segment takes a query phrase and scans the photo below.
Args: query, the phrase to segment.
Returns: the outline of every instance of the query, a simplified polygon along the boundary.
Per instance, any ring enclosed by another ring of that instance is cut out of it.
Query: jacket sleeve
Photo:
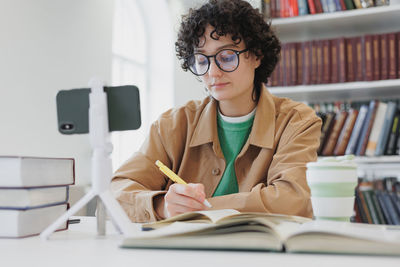
[[[306,163],[317,160],[317,150],[319,146],[319,142],[321,125],[321,120],[315,116],[306,120],[302,120],[297,114],[296,122],[288,125],[281,136],[268,171],[268,175],[266,182],[257,184],[248,192],[244,192],[211,198],[209,202],[213,205],[213,209],[232,208],[242,211],[252,211],[276,213],[295,215],[306,217],[313,217],[312,208],[310,198],[310,190],[306,181]]]
[[[158,195],[165,194],[164,188],[166,188],[167,181],[154,164],[157,159],[169,165],[169,159],[166,152],[161,138],[159,132],[158,122],[157,121],[151,126],[150,133],[138,152],[137,152],[129,159],[115,172],[111,185],[111,190],[131,220],[135,222],[143,222],[154,221],[159,219],[153,207],[153,198]]]

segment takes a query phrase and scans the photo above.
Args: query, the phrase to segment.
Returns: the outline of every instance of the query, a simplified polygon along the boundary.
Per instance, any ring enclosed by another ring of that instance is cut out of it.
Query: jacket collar
[[[251,132],[249,138],[249,144],[265,148],[272,148],[274,143],[275,123],[275,116],[276,112],[273,97],[266,88],[267,87],[263,86],[257,108]],[[204,144],[212,142],[215,151],[220,151],[217,128],[217,101],[211,99],[206,105],[200,116],[199,120],[195,129],[190,143],[190,147],[198,146]]]

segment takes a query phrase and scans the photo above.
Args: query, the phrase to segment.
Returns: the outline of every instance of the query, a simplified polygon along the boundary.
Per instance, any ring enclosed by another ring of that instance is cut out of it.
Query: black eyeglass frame
[[[202,53],[195,53],[191,55],[186,58],[186,62],[188,62],[190,58],[195,56],[196,55],[201,55],[207,58],[208,64],[208,66],[206,70],[203,74],[198,74],[193,71],[190,66],[188,66],[190,71],[195,75],[198,76],[202,76],[206,74],[209,70],[211,63],[210,58],[214,58],[214,60],[219,69],[225,72],[231,72],[235,71],[238,67],[240,63],[240,54],[244,53],[250,50],[247,47],[246,49],[239,51],[231,49],[224,49],[217,52],[216,54],[208,56]],[[218,61],[216,58],[217,55],[223,51],[230,51],[234,52],[237,56],[238,62],[236,66],[233,70],[229,71],[222,69]]]

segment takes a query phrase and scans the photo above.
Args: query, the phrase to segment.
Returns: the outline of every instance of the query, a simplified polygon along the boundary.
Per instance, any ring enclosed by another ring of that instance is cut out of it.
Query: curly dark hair
[[[200,38],[204,35],[205,29],[210,24],[214,29],[210,37],[216,39],[216,37],[230,34],[234,43],[239,43],[243,40],[247,48],[258,57],[262,58],[260,66],[255,71],[253,95],[253,99],[257,101],[260,95],[262,83],[267,83],[279,59],[281,47],[280,42],[271,28],[270,22],[267,23],[259,11],[251,6],[248,2],[241,0],[211,0],[197,9],[190,9],[187,15],[182,16],[182,20],[175,45],[176,54],[179,60],[183,60],[181,66],[185,72],[189,69],[188,63],[186,59],[194,53],[194,48],[199,46]]]

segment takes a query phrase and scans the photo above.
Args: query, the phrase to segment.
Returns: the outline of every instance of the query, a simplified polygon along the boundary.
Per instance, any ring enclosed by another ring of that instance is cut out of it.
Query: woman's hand
[[[156,211],[160,217],[165,218],[171,217],[179,214],[187,212],[200,210],[204,210],[209,209],[203,203],[205,199],[204,184],[195,184],[190,184],[185,185],[181,184],[172,184],[167,192],[164,197],[160,196],[159,198],[156,198],[154,203]]]

